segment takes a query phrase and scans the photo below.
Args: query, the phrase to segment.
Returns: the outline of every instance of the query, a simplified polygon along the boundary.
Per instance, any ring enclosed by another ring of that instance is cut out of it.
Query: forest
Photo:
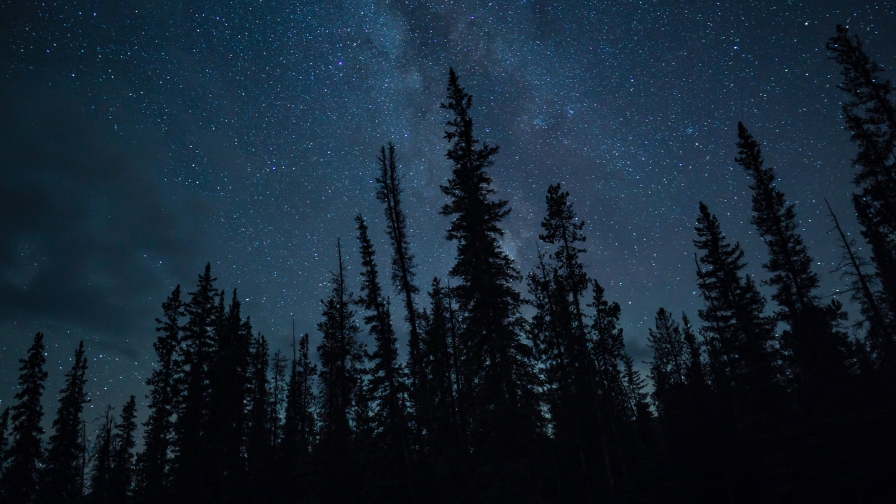
[[[452,68],[443,102],[449,176],[441,188],[447,202],[437,211],[450,222],[444,238],[456,245],[456,260],[445,278],[418,279],[393,144],[379,150],[376,192],[390,245],[383,271],[364,215],[355,217],[358,257],[346,257],[337,242],[329,293],[322,301],[319,346],[311,349],[309,333],[294,338],[290,351],[271,352],[265,336],[254,330],[235,293],[218,286],[208,264],[193,287],[171,291],[156,318],[155,364],[145,386],[122,405],[109,405],[97,430],[83,419],[88,371],[83,341],[75,351],[48,433],[44,431],[45,339],[40,332],[22,359],[14,404],[0,412],[0,500],[3,504],[214,503],[650,503],[896,502],[896,157],[896,102],[882,68],[866,54],[859,38],[840,25],[825,47],[841,73],[842,118],[855,149],[853,206],[866,247],[849,239],[828,206],[843,259],[839,271],[855,309],[849,316],[840,302],[819,292],[820,277],[801,235],[796,209],[776,185],[775,171],[765,165],[760,143],[743,124],[737,124],[737,162],[753,195],[750,221],[768,249],[762,272],[748,272],[741,246],[726,236],[711,208],[695,201],[694,270],[703,305],[694,318],[659,307],[647,342],[653,354],[644,377],[624,344],[619,305],[585,269],[586,238],[569,193],[558,184],[547,187],[536,268],[523,274],[500,245],[509,203],[498,197],[488,172],[500,148],[477,139],[472,118],[473,102]],[[137,394],[146,396],[145,423],[138,425]],[[406,359],[399,350],[398,330],[408,327]],[[348,278],[346,263],[360,264],[360,278]],[[371,335],[372,348],[360,342],[363,333]]]

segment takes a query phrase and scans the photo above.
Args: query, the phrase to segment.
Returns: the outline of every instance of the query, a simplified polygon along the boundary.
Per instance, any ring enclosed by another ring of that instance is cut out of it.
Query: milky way
[[[313,343],[339,237],[347,245],[350,273],[358,274],[353,216],[361,212],[370,222],[382,268],[388,264],[382,209],[374,198],[375,157],[381,144],[395,142],[404,176],[405,203],[421,285],[446,274],[454,258],[454,246],[443,239],[448,220],[437,213],[445,198],[438,186],[448,178],[442,102],[450,66],[473,97],[474,124],[479,138],[502,147],[491,172],[499,196],[511,202],[504,245],[524,274],[533,264],[547,185],[562,182],[586,225],[588,270],[622,306],[627,346],[639,362],[648,358],[644,339],[658,307],[695,314],[701,304],[696,292],[692,240],[698,200],[718,214],[726,235],[744,245],[752,273],[761,279],[765,248],[749,223],[749,180],[734,163],[737,121],[742,121],[762,144],[767,163],[776,167],[780,186],[796,208],[826,296],[843,287],[834,269],[840,257],[822,199],[827,197],[855,236],[857,232],[850,203],[853,148],[841,126],[837,70],[823,47],[839,22],[863,38],[867,51],[895,77],[896,14],[892,2],[765,2],[730,7],[713,2],[598,2],[302,2],[216,1],[199,2],[46,2],[0,2],[0,221],[0,405],[8,404],[14,392],[17,363],[37,330],[44,330],[50,350],[50,397],[54,397],[79,339],[87,341],[94,411],[142,390],[152,360],[153,320],[174,284],[189,290],[207,261],[221,288],[237,288],[245,312],[276,348],[288,348],[293,315],[298,333],[310,332]]]

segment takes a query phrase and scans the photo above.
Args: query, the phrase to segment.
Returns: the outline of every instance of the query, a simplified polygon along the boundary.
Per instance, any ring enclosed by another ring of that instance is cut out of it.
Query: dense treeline
[[[893,502],[896,464],[896,114],[891,85],[855,38],[840,26],[826,47],[843,72],[843,116],[857,149],[854,206],[872,257],[860,258],[832,215],[844,255],[842,268],[859,315],[848,318],[840,303],[823,296],[793,206],[775,183],[775,171],[765,165],[760,145],[743,124],[737,124],[737,158],[753,195],[751,221],[769,251],[759,284],[748,271],[741,246],[726,236],[711,209],[699,202],[694,238],[696,281],[704,302],[696,323],[660,307],[648,336],[650,389],[625,350],[619,305],[585,269],[586,237],[569,194],[559,184],[548,187],[536,268],[524,276],[499,244],[509,202],[498,198],[487,170],[500,149],[476,139],[471,115],[472,99],[451,70],[446,101],[449,178],[441,188],[448,201],[439,211],[450,221],[446,237],[457,244],[456,262],[445,279],[433,278],[421,297],[393,144],[380,150],[376,197],[383,205],[390,252],[389,285],[384,284],[365,217],[355,217],[361,274],[357,297],[352,293],[341,242],[337,242],[330,296],[323,300],[316,360],[307,334],[293,340],[291,355],[270,351],[266,340],[243,315],[236,293],[219,289],[208,265],[186,296],[178,285],[166,300],[157,323],[156,364],[147,382],[148,415],[140,433],[134,395],[116,417],[109,406],[90,441],[82,418],[88,363],[81,343],[65,380],[48,441],[43,441],[44,341],[39,332],[21,365],[16,404],[0,413],[0,497],[5,504],[51,503],[522,502],[582,503],[661,502]],[[407,360],[400,359],[394,318],[401,315],[409,328]],[[758,288],[768,286],[774,309]],[[361,342],[364,331],[371,335],[372,348]],[[521,315],[525,303],[533,309],[531,318]]]

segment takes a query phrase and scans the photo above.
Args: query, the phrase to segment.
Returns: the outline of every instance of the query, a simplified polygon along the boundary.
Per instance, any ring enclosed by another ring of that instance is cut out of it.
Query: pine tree
[[[363,392],[366,357],[366,350],[358,340],[359,327],[355,321],[351,307],[354,302],[353,295],[347,290],[341,245],[337,241],[338,269],[332,276],[333,289],[329,298],[323,301],[323,319],[317,326],[323,337],[317,348],[320,366],[319,377],[319,404],[320,440],[317,445],[319,484],[321,497],[333,502],[350,501],[358,490],[357,483],[351,484],[357,476],[357,460],[353,444],[355,438],[352,420],[358,418],[356,405],[359,393]]]
[[[459,336],[463,350],[462,367],[465,381],[476,386],[470,399],[474,444],[493,444],[488,450],[526,449],[540,430],[541,419],[533,389],[532,350],[521,339],[524,321],[520,314],[521,296],[512,285],[521,279],[512,259],[501,248],[499,240],[504,234],[499,224],[510,212],[506,200],[496,199],[487,170],[499,148],[475,140],[470,112],[472,98],[459,84],[453,68],[449,74],[447,103],[439,105],[452,114],[444,138],[450,143],[446,156],[453,165],[451,178],[440,188],[450,201],[442,207],[441,214],[452,218],[446,238],[457,243],[457,259],[449,274],[458,280],[452,294],[462,318]]]
[[[407,321],[410,331],[408,343],[409,353],[408,361],[412,389],[416,391],[420,378],[420,332],[418,312],[414,297],[420,291],[414,281],[416,275],[414,257],[410,250],[410,244],[406,218],[401,206],[401,178],[398,174],[394,145],[390,142],[387,147],[383,146],[377,159],[380,168],[380,175],[376,178],[377,187],[376,198],[383,204],[387,222],[387,232],[392,248],[391,279],[394,289],[402,294]]]
[[[658,413],[661,417],[672,407],[677,395],[683,392],[683,388],[688,381],[689,348],[678,324],[664,308],[660,308],[657,312],[655,318],[655,328],[649,330],[648,347],[652,349],[654,354],[653,359],[650,364],[650,377],[654,384],[653,399]]]
[[[768,250],[769,260],[762,265],[772,276],[762,283],[775,288],[772,298],[780,308],[776,315],[779,320],[788,324],[789,328],[781,337],[782,348],[792,357],[792,372],[802,380],[803,385],[814,388],[821,382],[837,381],[847,372],[846,365],[850,346],[845,333],[837,329],[838,321],[846,315],[841,313],[837,302],[823,306],[817,293],[819,279],[811,266],[813,261],[798,231],[799,224],[792,204],[788,205],[784,195],[775,185],[774,169],[765,166],[760,146],[742,123],[738,123],[738,154],[735,161],[742,166],[753,181],[749,188],[753,191],[751,223],[755,225]]]
[[[102,425],[96,435],[94,443],[95,450],[93,466],[90,481],[90,490],[86,500],[91,504],[112,504],[117,502],[112,495],[113,452],[115,451],[113,432],[115,425],[114,418],[111,413],[112,405],[107,405],[101,419]]]
[[[287,358],[279,348],[274,354],[271,360],[271,399],[269,403],[269,411],[268,416],[270,420],[270,442],[276,457],[281,451],[281,442],[283,435],[283,423],[282,419],[286,396],[288,388],[286,378]]]
[[[187,318],[181,332],[181,344],[178,348],[178,374],[175,379],[177,390],[174,429],[175,439],[173,444],[174,452],[172,473],[176,478],[172,484],[177,502],[187,502],[206,499],[208,493],[217,490],[214,486],[216,460],[209,460],[209,454],[206,450],[208,423],[210,419],[210,385],[215,345],[214,336],[220,322],[223,302],[217,302],[219,291],[214,285],[216,279],[211,276],[210,264],[206,264],[204,273],[199,276],[196,288],[190,295],[190,300],[184,307]]]
[[[144,448],[137,458],[137,475],[136,492],[148,502],[162,501],[170,486],[170,458],[174,433],[173,429],[178,391],[175,380],[179,373],[180,363],[177,358],[177,352],[181,339],[181,320],[185,315],[179,284],[174,289],[162,306],[165,320],[156,318],[156,331],[160,334],[153,346],[157,356],[158,361],[146,383],[151,389],[149,395],[149,416],[144,425]]]
[[[746,265],[743,259],[744,253],[738,244],[730,245],[722,232],[717,217],[710,213],[707,206],[701,202],[696,230],[699,239],[694,240],[695,246],[704,253],[699,259],[698,286],[707,305],[698,314],[706,325],[703,329],[710,344],[709,355],[715,373],[714,382],[716,386],[726,390],[764,386],[776,379],[775,362],[772,347],[774,336],[772,319],[764,315],[765,303],[750,276],[741,276]]]
[[[859,191],[853,195],[853,202],[862,230],[862,234],[871,246],[872,258],[881,286],[880,295],[891,319],[889,323],[891,328],[896,326],[892,319],[896,311],[896,104],[892,98],[893,86],[889,80],[883,78],[883,69],[868,57],[858,36],[851,37],[846,27],[837,25],[837,34],[825,45],[831,54],[831,59],[841,66],[841,74],[845,80],[837,87],[849,95],[849,99],[843,102],[842,110],[847,129],[859,150],[852,163],[860,169],[853,180]]]
[[[270,368],[269,357],[269,346],[265,337],[260,332],[252,339],[248,372],[249,384],[247,424],[247,442],[246,447],[250,487],[253,489],[251,499],[263,502],[269,501],[267,492],[270,486],[268,478],[272,470],[274,452],[272,444],[270,406],[272,399],[268,374]]]
[[[10,410],[7,406],[0,415],[0,480],[2,480],[2,474],[6,464],[7,453],[9,446],[7,435],[9,430],[9,422]]]
[[[80,482],[82,452],[85,448],[81,442],[81,430],[83,405],[89,402],[85,391],[87,363],[82,340],[76,350],[73,366],[65,376],[65,385],[60,391],[59,407],[52,425],[53,429],[44,463],[41,487],[37,501],[49,503],[63,503],[80,501],[82,494]]]
[[[41,438],[44,433],[41,423],[43,412],[41,401],[47,375],[44,366],[46,360],[44,354],[43,334],[38,331],[25,359],[18,360],[21,365],[18,381],[19,390],[14,397],[17,402],[11,407],[11,418],[12,422],[10,447],[6,455],[7,465],[0,480],[0,500],[8,504],[27,504],[32,503],[38,489],[38,468],[43,456]]]
[[[380,489],[391,496],[381,494],[379,501],[394,499],[406,489],[413,499],[413,477],[410,450],[410,432],[408,428],[408,415],[406,408],[408,391],[406,370],[398,361],[397,339],[391,320],[389,301],[383,294],[378,275],[374,250],[364,218],[359,214],[355,219],[357,227],[362,269],[361,274],[361,295],[355,302],[367,312],[363,319],[374,339],[375,347],[370,359],[371,363],[369,391],[374,407],[373,415],[374,441],[381,464],[378,479]],[[415,360],[419,355],[419,340],[417,346]],[[402,468],[406,474],[402,474],[398,468]]]
[[[317,366],[311,363],[309,353],[309,335],[305,334],[300,338],[296,356],[295,339],[293,343],[294,353],[292,361],[286,400],[286,408],[284,418],[283,447],[284,463],[295,471],[295,465],[307,456],[316,432],[316,425],[313,405],[317,402],[313,384],[317,373]]]
[[[114,450],[111,454],[111,471],[109,476],[110,502],[119,503],[128,503],[132,495],[134,476],[134,451],[136,444],[135,436],[136,426],[136,403],[135,396],[131,395],[122,409],[119,421],[115,426],[112,435],[112,443]]]
[[[418,406],[418,418],[424,430],[424,451],[432,458],[444,457],[450,451],[458,449],[466,444],[461,432],[456,390],[457,388],[455,366],[457,359],[452,336],[452,323],[446,289],[442,285],[438,278],[434,278],[429,292],[430,308],[423,319],[423,329],[421,337],[421,364],[422,374],[426,379],[421,386],[421,402]]]

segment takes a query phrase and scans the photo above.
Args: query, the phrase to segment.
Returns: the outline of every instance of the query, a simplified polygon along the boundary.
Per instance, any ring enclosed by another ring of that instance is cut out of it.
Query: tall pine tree
[[[387,233],[392,247],[391,280],[394,287],[402,296],[407,320],[410,330],[408,344],[409,352],[408,361],[412,388],[416,390],[420,378],[420,332],[418,312],[414,296],[420,291],[414,281],[416,275],[414,257],[411,251],[406,218],[401,205],[401,179],[397,172],[397,166],[394,145],[390,142],[387,147],[382,147],[378,159],[380,173],[376,180],[377,186],[376,198],[385,206],[384,210],[387,221]]]
[[[39,502],[58,503],[79,502],[82,496],[82,489],[80,483],[82,453],[85,448],[81,441],[82,415],[83,407],[89,400],[85,391],[87,362],[84,352],[82,340],[75,352],[74,361],[71,369],[65,376],[65,384],[60,393],[59,405],[52,425],[53,429],[44,463],[41,488],[38,497]]]
[[[7,465],[0,480],[0,496],[3,502],[9,504],[30,504],[34,499],[38,490],[39,464],[43,457],[42,443],[41,438],[44,433],[41,423],[43,412],[41,401],[47,375],[44,367],[46,360],[44,354],[43,334],[38,332],[35,336],[26,358],[18,360],[21,365],[18,381],[19,390],[14,397],[16,401],[11,410],[11,443],[6,457]]]
[[[772,298],[778,305],[777,318],[790,326],[781,338],[781,345],[791,360],[791,373],[801,381],[805,388],[818,389],[821,382],[839,381],[844,377],[849,356],[849,344],[846,334],[836,328],[842,314],[839,303],[822,304],[817,293],[819,278],[812,268],[813,261],[798,231],[799,226],[793,204],[787,204],[784,194],[775,186],[775,174],[773,168],[765,166],[760,146],[742,123],[738,123],[738,154],[735,161],[743,167],[752,181],[752,214],[751,221],[768,248],[769,260],[762,265],[772,276],[762,283],[774,287]]]
[[[456,261],[449,273],[457,281],[452,294],[462,319],[458,334],[463,352],[461,363],[463,381],[470,386],[463,401],[470,405],[471,442],[487,473],[480,491],[509,496],[527,494],[527,485],[532,482],[519,471],[507,471],[507,467],[520,467],[517,461],[532,455],[529,451],[540,432],[543,421],[535,392],[536,379],[532,363],[532,348],[522,340],[524,321],[520,313],[522,298],[513,286],[521,277],[512,260],[501,247],[500,240],[504,233],[499,224],[510,212],[506,200],[497,199],[487,170],[499,148],[475,139],[471,114],[472,98],[460,85],[456,73],[450,69],[447,100],[439,105],[451,114],[444,137],[450,143],[446,156],[452,165],[451,177],[440,189],[450,200],[441,208],[441,214],[452,218],[446,238],[457,243]]]
[[[180,361],[176,358],[181,339],[181,320],[185,315],[180,287],[178,284],[162,305],[164,320],[156,318],[156,331],[160,334],[153,346],[157,357],[157,362],[146,384],[150,387],[148,408],[150,412],[144,426],[144,449],[137,457],[137,474],[136,493],[149,502],[163,501],[163,497],[170,488],[170,466],[171,449],[174,438],[174,416],[176,411],[178,394],[176,379],[179,373]]]

